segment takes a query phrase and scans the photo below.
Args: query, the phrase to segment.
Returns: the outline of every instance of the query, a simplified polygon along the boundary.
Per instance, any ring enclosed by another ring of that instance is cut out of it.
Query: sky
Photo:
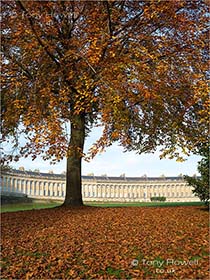
[[[123,174],[128,177],[140,177],[146,175],[149,177],[155,177],[163,175],[168,176],[178,176],[181,174],[191,176],[195,174],[199,174],[197,170],[197,164],[201,157],[195,155],[189,156],[185,162],[176,162],[176,160],[162,159],[159,158],[160,154],[158,151],[153,154],[143,154],[139,155],[134,152],[123,152],[123,148],[116,143],[115,143],[104,152],[102,154],[98,154],[94,159],[89,162],[82,161],[82,175],[88,175],[92,173],[96,176],[104,175],[111,176],[119,176]],[[42,172],[48,172],[52,170],[55,173],[60,174],[66,170],[66,159],[57,164],[51,165],[49,161],[45,161],[40,158],[38,158],[33,161],[29,158],[25,158],[11,164],[12,167],[17,169],[23,166],[27,170],[31,170],[38,169]],[[90,135],[86,140],[85,151],[100,137],[100,130],[93,129]]]

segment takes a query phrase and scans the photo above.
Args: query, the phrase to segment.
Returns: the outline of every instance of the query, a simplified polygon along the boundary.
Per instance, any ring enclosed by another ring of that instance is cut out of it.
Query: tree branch
[[[41,39],[38,34],[34,26],[34,21],[32,17],[26,9],[20,0],[17,1],[17,2],[20,7],[24,12],[26,14],[30,24],[32,30],[36,38],[39,43],[44,49],[47,54],[52,60],[52,61],[56,63],[57,66],[60,66],[60,64],[53,54],[49,51],[47,46],[45,44]]]
[[[108,1],[105,1],[106,9],[107,7],[108,19],[108,28],[110,36],[112,37],[113,33],[112,26],[111,17],[109,5]]]
[[[33,79],[33,76],[28,69],[24,67],[20,61],[19,61],[13,56],[8,53],[10,52],[6,50],[4,46],[3,47],[4,51],[7,56],[18,65],[21,69],[22,70],[23,70],[25,74],[29,79]]]

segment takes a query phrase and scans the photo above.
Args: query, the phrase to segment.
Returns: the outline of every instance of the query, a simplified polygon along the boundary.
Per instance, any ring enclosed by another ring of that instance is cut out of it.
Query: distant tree
[[[39,173],[40,173],[40,170],[36,168],[35,170],[34,168],[34,172]]]
[[[1,162],[0,169],[1,173],[4,172],[12,171],[13,169],[10,165],[2,163]]]
[[[5,154],[4,159],[11,160],[30,155],[33,159],[42,154],[45,159],[50,159],[54,162],[59,161],[65,157],[67,161],[65,206],[82,205],[81,178],[81,161],[84,156],[84,140],[94,125],[102,125],[104,129],[102,135],[89,151],[87,158],[91,158],[117,140],[127,151],[135,149],[138,153],[153,152],[157,146],[163,146],[163,156],[168,155],[180,158],[176,148],[186,153],[193,149],[196,143],[205,141],[207,133],[208,90],[206,73],[208,69],[208,5],[207,1],[195,0],[147,1],[149,0],[131,1],[6,1],[1,1],[2,99],[2,140],[6,142],[12,137],[16,154]],[[19,135],[25,136],[24,145],[20,146]]]
[[[188,183],[190,185],[194,188],[193,191],[194,194],[200,198],[200,200],[204,202],[208,205],[210,200],[210,195],[209,176],[209,156],[210,158],[209,150],[209,146],[207,145],[199,147],[199,151],[198,154],[202,156],[203,157],[200,162],[199,160],[198,166],[198,170],[201,176],[200,178],[192,177],[188,176],[184,176],[185,179]]]

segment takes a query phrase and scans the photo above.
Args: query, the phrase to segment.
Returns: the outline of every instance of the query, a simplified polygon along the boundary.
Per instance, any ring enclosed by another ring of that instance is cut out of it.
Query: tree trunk
[[[85,134],[85,117],[82,115],[75,115],[71,123],[71,134],[69,146],[69,150],[67,158],[66,187],[66,196],[64,201],[63,206],[83,206],[82,195],[81,169],[82,155],[84,146]]]

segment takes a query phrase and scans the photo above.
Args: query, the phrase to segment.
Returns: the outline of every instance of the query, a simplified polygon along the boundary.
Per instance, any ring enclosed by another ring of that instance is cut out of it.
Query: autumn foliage
[[[140,208],[136,207],[106,208],[82,207],[75,209],[66,209],[62,208],[46,210],[37,210],[2,214],[2,271],[1,278],[6,279],[193,279],[208,279],[208,212],[199,207],[167,207],[163,208],[149,207]],[[157,265],[162,262],[161,266]]]
[[[12,137],[11,154],[5,153],[5,160],[18,160],[20,156],[31,156],[35,158],[40,155],[55,162],[67,157],[67,190],[72,189],[79,191],[68,194],[70,203],[71,198],[76,196],[77,203],[81,203],[81,194],[79,190],[81,186],[81,157],[85,157],[83,149],[85,138],[93,126],[103,125],[103,132],[101,137],[90,149],[85,159],[89,159],[117,140],[127,150],[135,150],[140,153],[154,151],[158,145],[163,147],[163,156],[168,155],[180,158],[177,148],[186,154],[193,150],[199,142],[206,142],[208,131],[208,89],[207,85],[208,37],[207,24],[208,6],[206,1],[199,0],[191,1],[184,0],[158,1],[131,1],[2,1],[2,134],[4,143]],[[24,140],[18,141],[23,134]]]

